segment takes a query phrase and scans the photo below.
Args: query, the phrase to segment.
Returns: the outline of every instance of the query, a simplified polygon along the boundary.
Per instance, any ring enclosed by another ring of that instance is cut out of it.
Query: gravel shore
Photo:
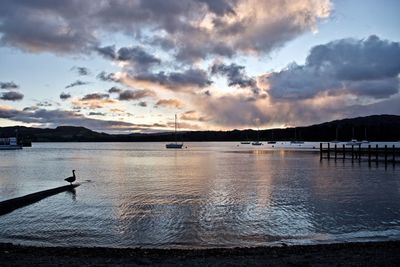
[[[91,248],[53,247],[41,247],[23,246],[6,243],[0,243],[0,266],[7,266],[111,266],[232,266],[400,266],[400,241],[389,241],[387,242],[347,243],[336,244],[296,246],[216,249],[151,249],[129,248],[124,249],[95,247]]]

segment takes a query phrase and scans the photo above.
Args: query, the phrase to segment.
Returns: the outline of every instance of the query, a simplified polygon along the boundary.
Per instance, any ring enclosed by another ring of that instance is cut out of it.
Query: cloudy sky
[[[171,130],[174,114],[178,115],[180,128],[191,130],[219,130],[251,128],[265,128],[308,125],[337,119],[375,114],[400,114],[399,80],[400,76],[400,2],[396,0],[375,1],[371,0],[159,0],[68,0],[63,1],[41,0],[1,0],[0,5],[0,126],[22,125],[40,127],[55,127],[59,125],[84,126],[94,130],[110,132],[150,132]]]

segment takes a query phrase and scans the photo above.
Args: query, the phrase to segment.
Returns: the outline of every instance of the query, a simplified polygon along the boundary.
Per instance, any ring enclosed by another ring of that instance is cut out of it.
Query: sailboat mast
[[[175,113],[175,143],[177,143],[177,116]]]
[[[338,141],[338,126],[336,126],[336,141]]]

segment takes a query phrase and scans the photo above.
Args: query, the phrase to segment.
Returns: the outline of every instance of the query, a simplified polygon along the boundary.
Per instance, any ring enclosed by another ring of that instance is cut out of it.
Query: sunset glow
[[[170,131],[173,127],[174,114],[178,114],[180,128],[187,130],[221,130],[253,128],[267,128],[308,125],[336,119],[377,114],[400,114],[399,76],[400,72],[400,38],[398,13],[400,6],[399,1],[357,1],[301,0],[285,1],[259,0],[211,1],[204,0],[78,1],[6,1],[0,3],[0,127],[18,125],[41,127],[56,127],[61,125],[82,126],[103,132],[147,132]]]

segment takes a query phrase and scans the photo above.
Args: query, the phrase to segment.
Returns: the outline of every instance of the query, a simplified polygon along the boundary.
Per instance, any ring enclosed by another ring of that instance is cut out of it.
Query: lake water
[[[290,151],[283,149],[273,149],[269,146],[255,147],[230,143],[211,143],[186,143],[187,148],[182,150],[165,150],[165,143],[34,143],[32,148],[26,148],[21,151],[0,151],[0,201],[65,184],[63,178],[71,175],[71,170],[75,168],[80,186],[73,192],[64,192],[0,217],[0,241],[34,245],[67,246],[156,247],[226,247],[289,244],[300,244],[400,239],[400,166],[389,166],[338,160],[320,161],[318,151]]]

